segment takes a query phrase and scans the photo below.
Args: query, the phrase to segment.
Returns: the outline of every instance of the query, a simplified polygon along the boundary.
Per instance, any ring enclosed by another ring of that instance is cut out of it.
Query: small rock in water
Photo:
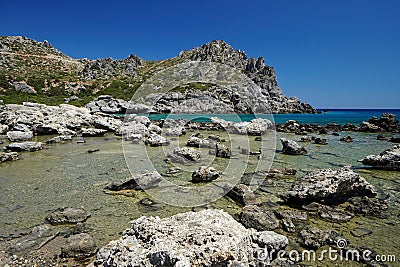
[[[47,214],[46,220],[52,224],[52,225],[67,224],[74,224],[79,222],[83,222],[92,215],[83,208],[72,208],[68,207],[70,208],[60,208],[52,212],[48,215]]]
[[[201,166],[199,169],[192,173],[192,181],[193,183],[202,182],[206,182],[215,180],[219,178],[220,177],[220,173],[214,168],[210,166]]]
[[[240,215],[240,221],[245,227],[249,228],[253,228],[260,231],[269,230],[273,230],[279,227],[280,223],[273,211],[266,210],[254,205],[248,205],[243,207],[242,211]]]
[[[283,146],[282,152],[285,154],[292,155],[305,155],[307,154],[307,150],[302,146],[298,145],[295,141],[286,139],[285,138],[281,138],[280,140]]]
[[[93,255],[97,252],[97,247],[93,238],[89,234],[85,233],[83,233],[79,234],[73,235],[68,238],[67,237],[66,243],[65,245],[61,247],[61,257],[64,258],[84,258],[89,257]]]
[[[100,151],[99,149],[92,149],[94,150],[89,150],[86,152],[91,153],[92,153]]]
[[[353,138],[350,136],[344,136],[346,137],[342,137],[340,140],[340,141],[345,142],[353,142]]]
[[[359,227],[356,228],[350,231],[353,236],[358,237],[363,237],[369,235],[373,234],[372,233],[372,231],[368,229]]]
[[[315,137],[314,143],[316,144],[323,145],[327,145],[328,143],[327,144],[327,139],[323,138],[321,138],[317,137],[316,139]]]
[[[252,204],[256,202],[256,197],[254,193],[250,188],[243,184],[238,184],[240,185],[237,185],[232,188],[232,187],[228,185],[224,187],[224,191],[228,191],[227,196],[241,204],[245,205]]]

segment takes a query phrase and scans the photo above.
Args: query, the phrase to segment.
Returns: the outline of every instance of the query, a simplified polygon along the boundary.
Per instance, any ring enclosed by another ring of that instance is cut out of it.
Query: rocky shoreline
[[[62,207],[49,213],[43,220],[47,223],[14,233],[0,233],[0,263],[6,266],[29,266],[35,263],[39,266],[53,266],[78,263],[97,266],[130,266],[129,261],[139,266],[258,266],[257,251],[265,249],[284,250],[289,244],[288,235],[297,235],[302,248],[317,249],[327,245],[336,246],[338,240],[347,240],[339,231],[320,229],[309,222],[311,217],[337,225],[348,222],[359,216],[384,218],[389,207],[388,196],[377,190],[364,178],[348,166],[337,170],[321,169],[299,176],[287,191],[280,195],[284,208],[272,209],[260,202],[258,194],[250,189],[243,178],[241,184],[227,188],[227,196],[243,208],[240,213],[233,217],[223,211],[205,207],[189,212],[162,219],[155,217],[145,216],[133,221],[120,238],[101,248],[97,247],[84,223],[91,215],[82,207]],[[85,138],[100,137],[111,133],[133,143],[143,143],[151,147],[168,146],[173,138],[184,136],[188,132],[204,130],[225,131],[237,135],[251,135],[254,140],[272,130],[299,135],[299,143],[288,139],[281,140],[283,147],[282,153],[298,157],[306,156],[309,152],[300,144],[313,141],[316,146],[329,145],[323,136],[330,135],[345,143],[352,142],[351,132],[356,132],[393,134],[386,142],[396,143],[400,129],[399,122],[393,114],[383,114],[381,118],[373,118],[359,125],[329,125],[300,124],[294,121],[274,126],[269,120],[257,119],[244,123],[234,123],[215,118],[209,123],[198,123],[181,120],[150,121],[147,117],[132,114],[124,118],[71,105],[49,106],[31,103],[22,105],[0,105],[0,128],[4,151],[0,155],[0,162],[17,160],[19,153],[34,153],[55,143],[75,141],[85,143]],[[183,164],[201,161],[202,156],[196,148],[207,148],[209,153],[221,158],[232,157],[232,151],[219,136],[204,136],[198,132],[187,136],[187,145],[166,156],[166,160]],[[399,171],[400,154],[398,144],[378,155],[365,156],[360,162],[373,168],[394,171]],[[157,173],[129,179],[106,187],[108,191],[136,190],[157,185],[160,180]],[[210,182],[221,178],[221,174],[214,168],[203,166],[192,174],[192,183]],[[295,177],[296,170],[276,169],[260,174],[266,178]],[[273,253],[269,259],[276,266],[294,266],[298,264],[287,257],[279,258]],[[34,142],[35,136],[52,136],[45,142]],[[361,262],[370,266],[386,266],[383,262]],[[256,151],[241,151],[247,155],[260,156]],[[361,229],[353,235],[368,235],[368,231]],[[368,249],[374,252],[374,248],[347,247],[358,250]],[[144,204],[153,205],[152,199],[148,199]],[[34,255],[27,256],[27,251]]]

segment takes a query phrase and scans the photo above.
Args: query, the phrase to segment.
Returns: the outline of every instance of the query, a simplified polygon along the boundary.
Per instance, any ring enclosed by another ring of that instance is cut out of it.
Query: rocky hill
[[[67,102],[81,107],[92,101],[101,95],[109,95],[120,102],[129,100],[142,83],[158,72],[180,63],[194,61],[216,62],[225,64],[235,68],[246,75],[261,88],[261,102],[267,102],[271,107],[273,113],[313,113],[317,112],[308,103],[302,103],[295,97],[287,98],[282,92],[278,84],[274,68],[265,64],[263,56],[257,59],[248,57],[244,51],[235,50],[228,44],[223,41],[213,41],[190,50],[183,51],[175,58],[159,61],[146,61],[134,55],[122,60],[116,60],[108,58],[94,60],[82,59],[73,59],[51,46],[48,41],[39,42],[25,37],[17,36],[2,36],[0,40],[0,102],[7,103],[20,103],[24,101],[29,101],[55,105]],[[226,112],[237,112],[246,113],[251,111],[236,103],[234,99],[243,95],[249,98],[249,91],[228,91],[216,84],[188,83],[174,89],[174,98],[170,94],[163,97],[153,110],[155,112],[170,112],[180,105],[178,99],[184,99],[195,102],[207,95],[214,102],[226,102]],[[220,105],[209,108],[209,112],[217,112]]]

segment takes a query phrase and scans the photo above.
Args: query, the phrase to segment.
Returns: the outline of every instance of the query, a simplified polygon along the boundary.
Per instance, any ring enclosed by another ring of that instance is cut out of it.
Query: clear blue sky
[[[149,60],[163,59],[175,56],[182,50],[189,49],[215,39],[224,39],[236,49],[244,50],[250,56],[264,56],[268,65],[274,66],[278,75],[278,81],[285,94],[289,96],[295,95],[317,107],[380,108],[400,108],[400,1],[396,0],[371,1],[367,0],[337,0],[325,1],[321,0],[227,1],[210,0],[194,1],[118,1],[71,0],[67,1],[2,1],[1,6],[0,35],[24,35],[40,41],[46,39],[57,48],[74,58],[97,58],[104,57],[123,58],[132,53]]]

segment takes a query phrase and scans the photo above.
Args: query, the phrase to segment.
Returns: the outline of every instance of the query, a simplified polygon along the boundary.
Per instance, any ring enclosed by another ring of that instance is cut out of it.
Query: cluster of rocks
[[[362,164],[374,167],[375,168],[381,169],[390,170],[400,171],[400,145],[396,145],[392,148],[384,151],[378,155],[371,155],[367,156],[363,159],[359,160]]]
[[[18,266],[25,264],[24,266],[33,266],[40,263],[47,264],[42,266],[57,266],[62,260],[62,258],[68,258],[81,260],[92,256],[99,250],[92,236],[87,233],[88,230],[84,223],[91,215],[83,208],[69,208],[60,208],[49,213],[46,217],[46,223],[34,226],[28,229],[18,230],[9,233],[2,232],[0,238],[0,247],[4,249],[0,254],[1,258],[0,263],[11,266]],[[30,256],[26,259],[22,258],[27,252]],[[57,224],[57,228],[52,226]]]
[[[262,119],[260,118],[254,119],[249,122],[243,122],[237,123],[229,121],[224,120],[216,117],[211,117],[211,121],[216,124],[221,128],[225,130],[229,133],[235,134],[250,135],[258,136],[266,134],[269,130],[270,132],[275,129],[274,125],[270,120],[266,119]]]
[[[279,132],[292,133],[299,135],[306,135],[312,133],[327,134],[331,131],[335,136],[339,132],[343,131],[364,132],[390,132],[395,133],[400,132],[400,126],[395,114],[387,113],[383,113],[379,119],[375,116],[371,118],[366,122],[362,122],[360,125],[356,125],[348,123],[342,125],[334,123],[329,123],[324,126],[315,124],[301,124],[294,120],[290,120],[283,124],[277,124],[275,129]]]

